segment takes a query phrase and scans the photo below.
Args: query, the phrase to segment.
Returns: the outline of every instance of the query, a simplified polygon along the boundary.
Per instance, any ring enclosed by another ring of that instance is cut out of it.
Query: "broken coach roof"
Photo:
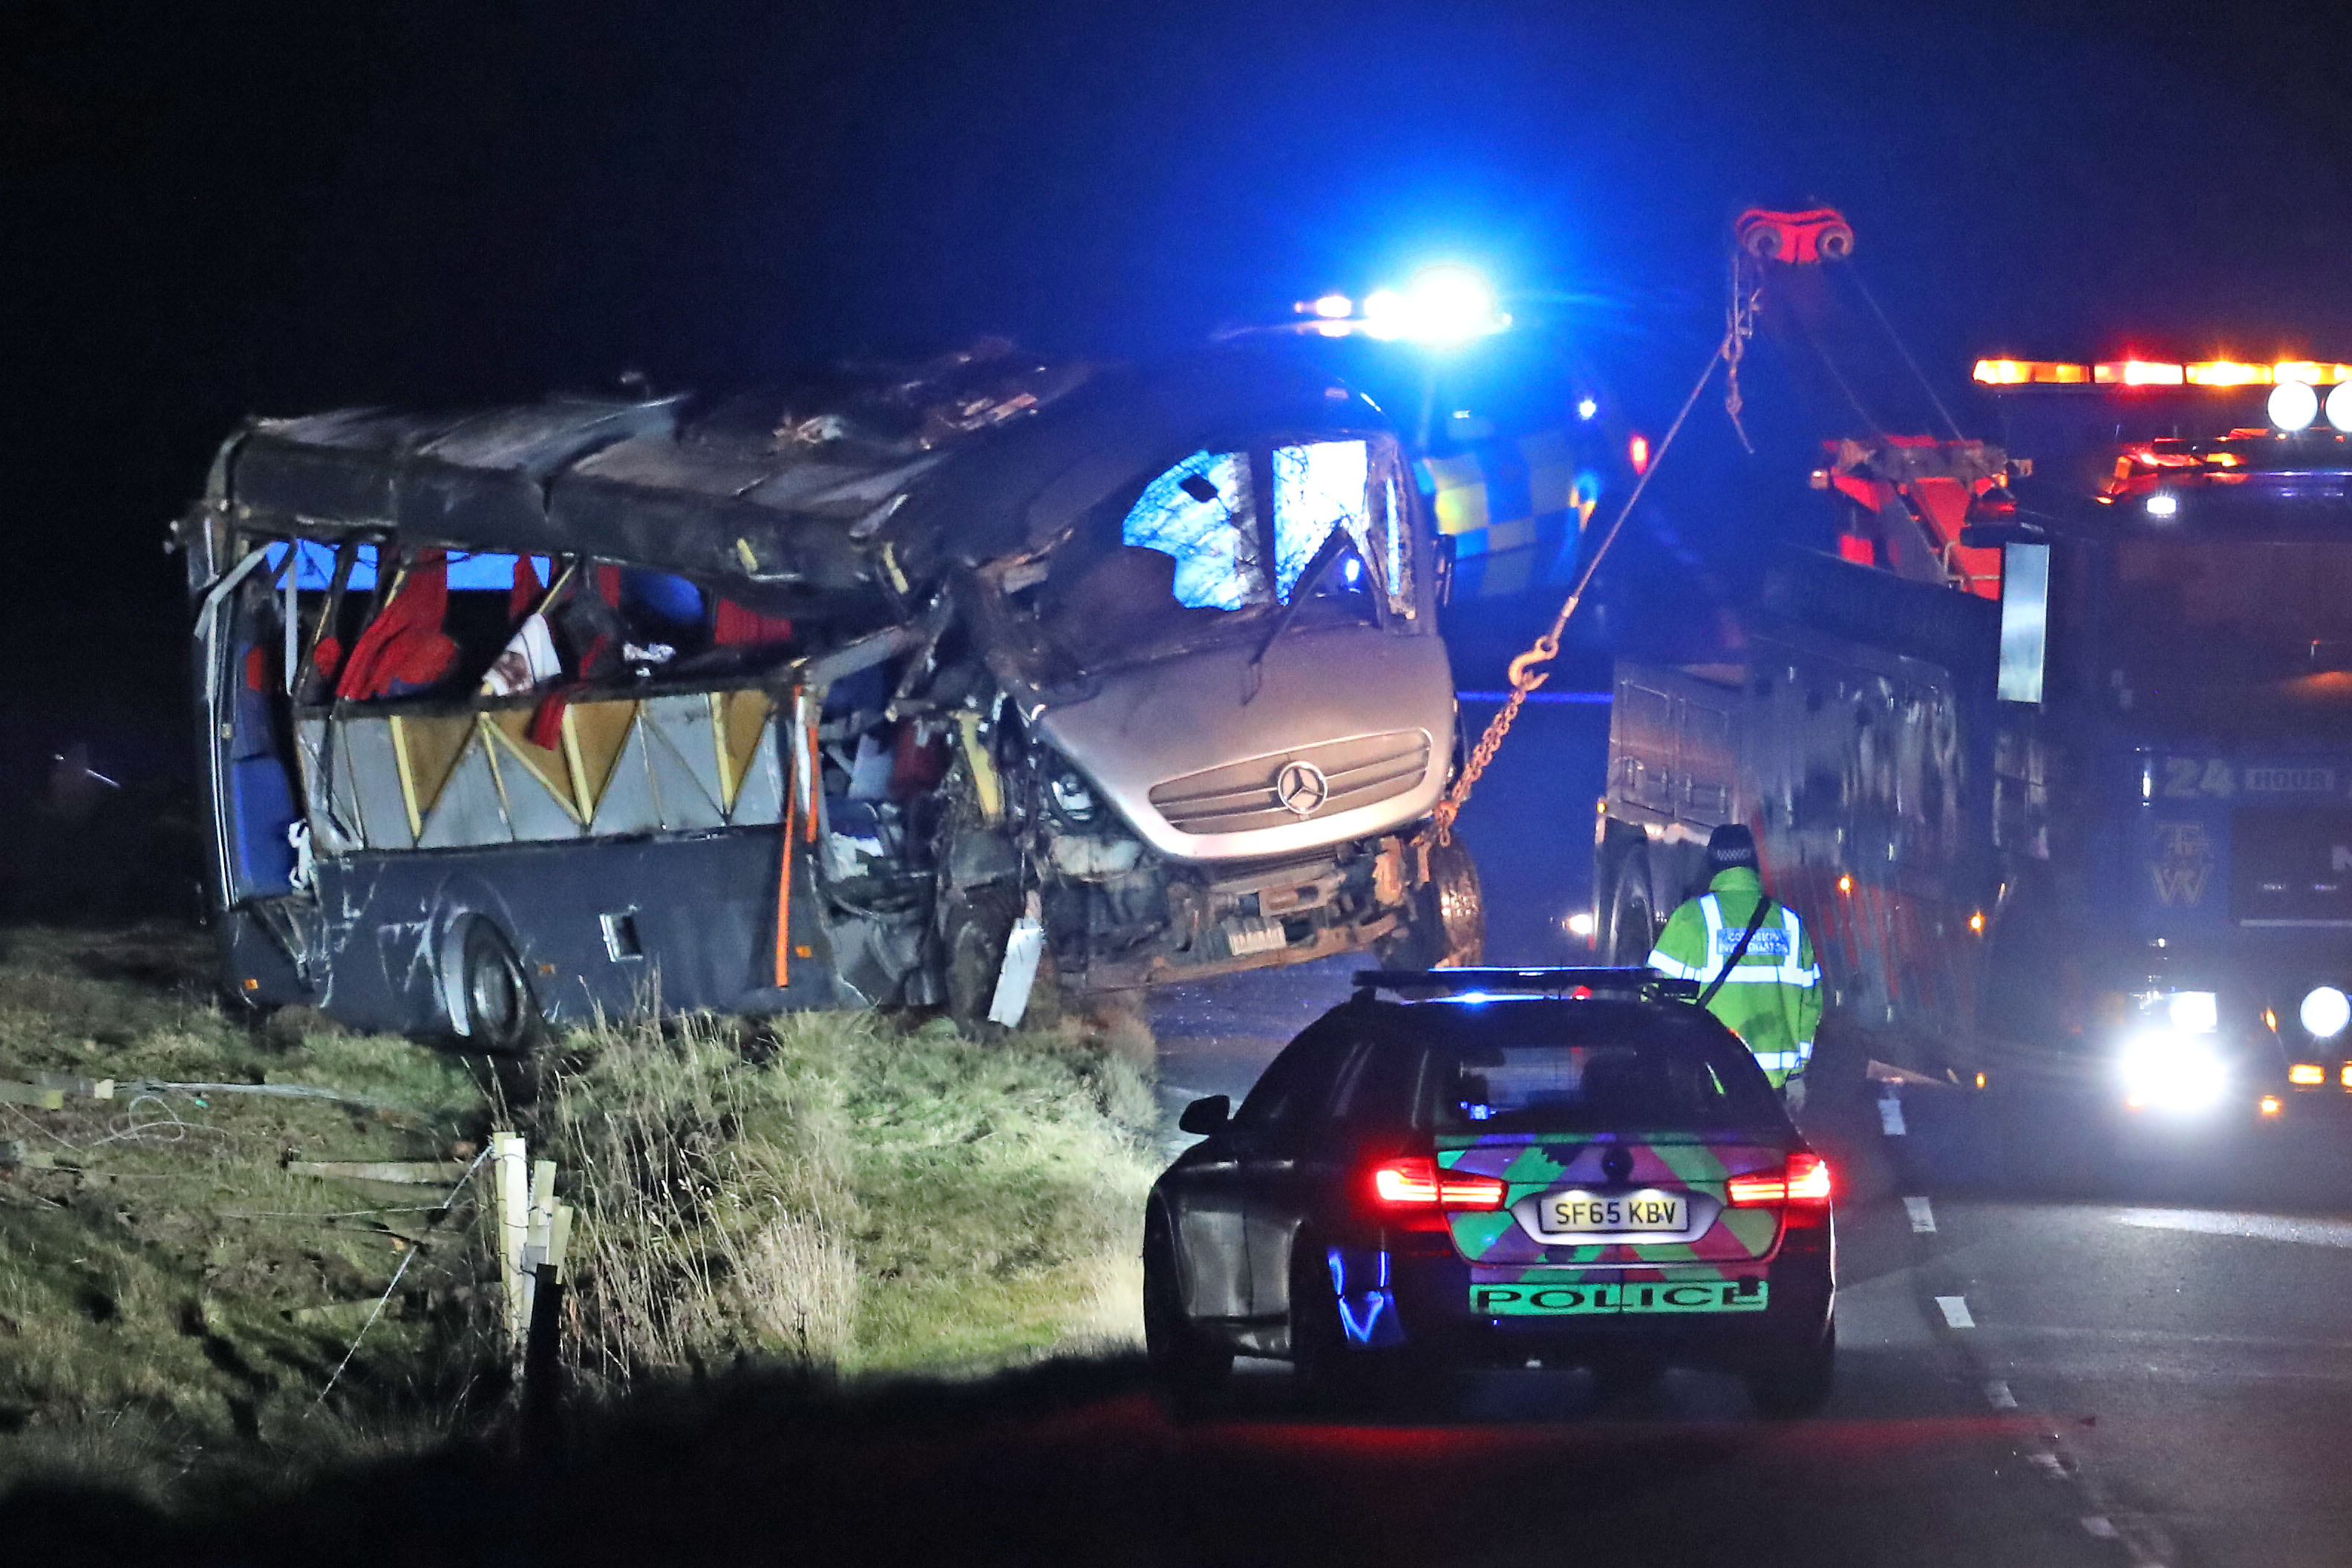
[[[389,534],[398,542],[532,553],[580,554],[814,593],[869,586],[883,547],[909,582],[1050,543],[1090,508],[1213,441],[1268,428],[1362,429],[1379,423],[1378,411],[1298,355],[1253,345],[1133,368],[1049,363],[992,347],[947,357],[914,371],[849,373],[823,388],[750,395],[700,405],[688,396],[635,403],[569,398],[457,415],[357,410],[253,422],[224,444],[210,494],[249,530]]]

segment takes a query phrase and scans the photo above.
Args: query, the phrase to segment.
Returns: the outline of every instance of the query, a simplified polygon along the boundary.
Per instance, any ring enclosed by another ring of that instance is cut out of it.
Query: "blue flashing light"
[[[1589,691],[1561,692],[1538,691],[1529,694],[1525,700],[1528,704],[1540,705],[1575,704],[1580,705],[1612,705],[1614,694],[1608,691]],[[1460,690],[1455,694],[1460,701],[1499,705],[1508,700],[1508,693],[1505,691]]]
[[[1589,422],[1597,416],[1599,406],[1596,399],[1587,396],[1580,400],[1576,405],[1579,419]]]
[[[1435,348],[1453,348],[1509,327],[1510,318],[1499,310],[1495,289],[1476,269],[1456,263],[1441,263],[1419,269],[1402,289],[1381,289],[1363,298],[1361,311],[1365,328],[1372,336],[1384,339],[1402,338]]]

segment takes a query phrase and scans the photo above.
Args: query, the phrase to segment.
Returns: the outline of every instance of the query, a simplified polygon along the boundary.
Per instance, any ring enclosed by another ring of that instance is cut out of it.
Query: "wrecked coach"
[[[443,416],[367,410],[249,422],[219,449],[204,498],[174,529],[187,561],[224,984],[256,1005],[310,1004],[355,1026],[457,1034],[493,1048],[520,1045],[540,1023],[662,1008],[762,1011],[861,1001],[1017,1017],[1041,934],[1043,983],[1084,994],[1371,949],[1395,965],[1474,957],[1481,937],[1475,879],[1465,855],[1424,831],[1457,757],[1452,679],[1434,622],[1443,573],[1397,442],[1372,405],[1303,363],[1234,353],[1136,369],[1052,364],[986,349],[908,370],[845,372],[817,385],[725,400],[569,400]]]

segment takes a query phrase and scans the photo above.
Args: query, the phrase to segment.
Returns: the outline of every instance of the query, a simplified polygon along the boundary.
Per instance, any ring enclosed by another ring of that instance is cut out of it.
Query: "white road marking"
[[[1906,1196],[1903,1200],[1908,1214],[1911,1228],[1914,1233],[1928,1234],[1937,1232],[1937,1226],[1929,1198],[1923,1196]]]
[[[2103,1514],[2084,1517],[2081,1521],[2083,1528],[2092,1536],[2102,1539],[2116,1539],[2118,1532],[2111,1520]]]
[[[2010,1386],[2005,1381],[1994,1380],[1984,1384],[1984,1393],[1991,1407],[1998,1410],[2013,1410],[2018,1408],[2018,1403]]]
[[[1964,1296],[1938,1296],[1934,1299],[1948,1327],[1955,1329],[1967,1329],[1976,1327]]]
[[[1889,1092],[1877,1101],[1883,1133],[1888,1136],[1906,1135],[1906,1131],[1900,1098]]]
[[[2171,1230],[2316,1246],[2352,1248],[2352,1221],[2285,1217],[2261,1214],[2186,1210],[2127,1210],[2115,1216],[2119,1223],[2138,1227]]]
[[[2043,1470],[2052,1480],[2063,1480],[2068,1479],[2065,1464],[2056,1453],[2044,1450],[2028,1454],[2029,1460]]]

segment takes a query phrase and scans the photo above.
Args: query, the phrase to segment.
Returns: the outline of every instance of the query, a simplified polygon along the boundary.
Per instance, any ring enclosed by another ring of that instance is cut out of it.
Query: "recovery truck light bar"
[[[2352,382],[2352,364],[2302,361],[2264,363],[2222,361],[2182,363],[2132,360],[2091,364],[1985,358],[1975,363],[1973,379],[1980,384],[2007,387],[2030,385],[2160,386],[2193,385],[2228,387],[2299,383],[2313,385],[2328,385]]]

